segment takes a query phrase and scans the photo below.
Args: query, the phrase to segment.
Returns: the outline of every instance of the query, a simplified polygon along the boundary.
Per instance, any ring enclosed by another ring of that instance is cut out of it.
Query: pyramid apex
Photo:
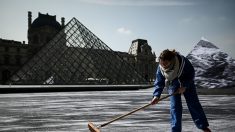
[[[209,40],[202,36],[201,39],[201,40],[209,42]]]

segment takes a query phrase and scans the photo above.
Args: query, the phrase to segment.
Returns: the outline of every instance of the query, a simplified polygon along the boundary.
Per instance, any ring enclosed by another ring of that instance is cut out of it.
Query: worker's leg
[[[175,95],[170,97],[171,105],[170,114],[171,112],[171,122],[172,132],[181,132],[182,126],[181,127],[182,123],[181,125],[182,117],[182,108],[181,95],[179,94]]]
[[[186,89],[185,93],[184,91],[184,96],[186,100],[187,105],[190,112],[193,120],[195,124],[199,129],[203,129],[208,127],[209,126],[206,116],[200,103],[198,97],[195,87],[195,85],[193,84],[191,84],[191,87]]]

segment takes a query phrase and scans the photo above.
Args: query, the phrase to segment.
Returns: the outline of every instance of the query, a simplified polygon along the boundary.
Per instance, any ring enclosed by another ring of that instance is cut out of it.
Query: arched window
[[[4,64],[7,65],[8,65],[10,61],[9,62],[10,56],[8,55],[4,55]]]
[[[5,52],[9,52],[9,47],[5,47]]]
[[[10,73],[11,74],[9,70],[4,70],[2,73],[2,84],[6,84],[6,83],[10,77]]]
[[[19,55],[17,55],[15,56],[16,62],[17,65],[21,65],[21,56]]]
[[[39,43],[39,37],[36,35],[34,35],[33,39],[33,43]]]
[[[148,51],[149,50],[145,49],[145,55],[148,55]]]
[[[47,36],[46,38],[46,42],[47,44],[50,40],[50,37]]]

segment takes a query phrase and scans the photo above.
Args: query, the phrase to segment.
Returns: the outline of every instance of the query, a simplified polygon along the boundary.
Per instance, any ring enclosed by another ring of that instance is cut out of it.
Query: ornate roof
[[[45,25],[53,27],[57,29],[61,29],[61,27],[60,23],[56,21],[56,16],[52,16],[47,14],[43,14],[39,13],[38,19],[37,17],[33,22],[31,26],[32,28],[36,28],[44,26],[47,26]]]

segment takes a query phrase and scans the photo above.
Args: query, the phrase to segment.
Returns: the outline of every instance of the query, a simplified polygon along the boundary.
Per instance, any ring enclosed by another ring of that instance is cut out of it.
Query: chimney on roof
[[[64,27],[65,25],[65,18],[63,16],[61,19],[61,26]]]
[[[31,26],[32,20],[32,12],[30,11],[28,11],[28,28],[32,27]]]

